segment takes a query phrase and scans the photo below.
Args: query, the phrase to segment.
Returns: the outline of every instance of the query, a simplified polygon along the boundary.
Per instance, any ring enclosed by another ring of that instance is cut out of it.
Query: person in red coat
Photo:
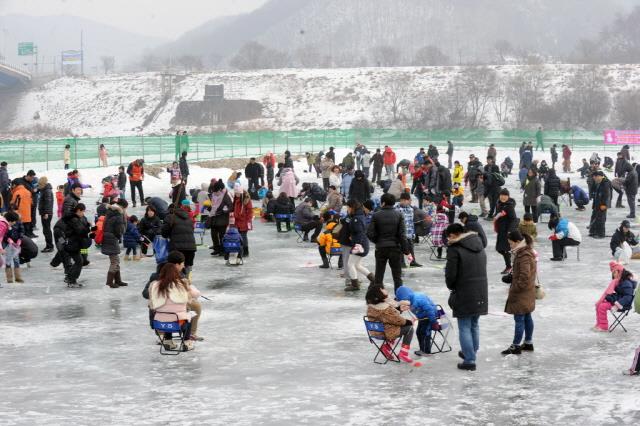
[[[394,175],[394,166],[396,162],[396,155],[390,147],[386,145],[383,155],[383,162],[385,167],[386,173],[388,178]]]
[[[570,149],[567,145],[563,145],[562,147],[563,165],[563,172],[567,172],[567,173],[571,171],[571,158],[572,152]]]
[[[252,202],[249,194],[240,187],[238,185],[234,191],[233,210],[235,222],[235,225],[242,237],[243,243],[243,257],[248,257],[249,254],[248,239],[247,235],[248,231],[252,230],[253,210]]]

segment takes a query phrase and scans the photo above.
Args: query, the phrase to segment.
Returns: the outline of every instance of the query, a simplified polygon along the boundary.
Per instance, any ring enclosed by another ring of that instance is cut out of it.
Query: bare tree
[[[375,66],[390,67],[399,65],[401,55],[400,50],[394,47],[387,45],[380,45],[371,49],[372,55],[372,59]]]
[[[517,127],[521,127],[530,117],[533,111],[537,109],[542,101],[543,96],[542,87],[548,78],[546,73],[542,67],[530,67],[519,72],[511,78],[508,84],[507,89],[514,121]]]
[[[621,128],[628,129],[635,129],[640,128],[640,90],[636,89],[622,92],[615,97],[615,108],[617,125]]]
[[[597,127],[609,113],[611,106],[611,101],[609,93],[606,87],[608,76],[606,69],[596,66],[586,66],[577,70],[569,83],[569,89],[561,95],[558,100],[561,106],[558,110],[562,112],[563,119],[566,124],[586,128]]]
[[[401,119],[406,108],[409,104],[409,90],[413,81],[412,77],[405,75],[392,75],[385,79],[382,84],[382,94],[381,99],[384,106],[385,110],[390,111],[392,116],[392,123],[397,124]]]
[[[500,123],[504,122],[508,120],[509,94],[506,81],[498,80],[495,89],[491,98],[491,103],[495,117]]]
[[[497,75],[494,69],[486,67],[470,67],[463,70],[459,77],[460,83],[464,88],[469,105],[469,113],[468,115],[470,128],[476,128],[481,126],[485,116],[487,106],[494,93],[496,87]]]
[[[503,39],[496,41],[494,45],[494,49],[496,53],[501,64],[505,64],[507,61],[507,56],[512,55],[514,51],[513,47],[509,41]]]
[[[287,66],[289,60],[287,55],[283,52],[272,49],[256,42],[249,42],[242,46],[236,55],[231,59],[230,64],[232,67],[243,70],[275,68],[282,68]]]
[[[414,58],[413,65],[418,66],[445,66],[450,64],[450,58],[441,51],[438,47],[432,45],[421,47],[418,51],[417,51]]]
[[[101,62],[103,71],[104,71],[105,75],[115,71],[115,57],[111,56],[103,56],[100,58]]]

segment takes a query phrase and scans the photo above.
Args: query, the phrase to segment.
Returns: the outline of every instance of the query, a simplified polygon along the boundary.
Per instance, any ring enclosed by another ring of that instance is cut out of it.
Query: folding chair
[[[577,261],[580,261],[580,245],[576,245],[578,246],[564,246],[563,249],[563,256],[565,259],[568,258],[567,252],[567,248],[574,247],[576,248],[577,254]]]
[[[196,245],[201,246],[204,244],[205,231],[206,233],[205,223],[199,221],[195,223],[194,230],[194,236],[199,239],[200,243]]]
[[[434,261],[440,262],[441,261],[446,261],[446,258],[442,257],[443,258],[438,258],[437,253],[437,248],[433,243],[432,235],[428,234],[424,239],[423,241],[427,243],[430,250],[430,253],[429,260]]]
[[[152,327],[158,337],[160,345],[160,355],[178,355],[186,349],[184,342],[185,333],[180,325],[178,314],[171,312],[162,312],[156,311],[154,317],[152,324]],[[171,334],[171,341],[178,344],[176,349],[166,348],[163,343],[165,333]],[[164,322],[156,320],[155,317],[158,313],[176,316],[176,321]],[[178,337],[174,337],[174,333],[178,333]]]
[[[451,327],[451,322],[444,309],[441,305],[436,305],[438,310],[437,313],[437,319],[436,323],[432,324],[431,342],[432,342],[432,354],[450,352],[452,348],[448,341],[448,337]],[[433,346],[438,350],[433,351]]]
[[[335,248],[337,247],[331,247],[330,252],[328,258],[330,268],[333,269],[332,262],[332,258],[335,257],[341,257],[342,255],[342,249],[341,247]]]
[[[302,243],[304,240],[304,232],[302,229],[302,225],[298,223],[294,223],[294,230],[297,236],[297,241],[298,243]]]
[[[373,361],[374,363],[383,365],[388,363],[389,361],[394,362],[400,362],[396,350],[401,340],[400,338],[396,339],[395,343],[389,345],[394,358],[389,360],[382,351],[382,346],[386,341],[384,334],[384,325],[382,322],[370,321],[366,315],[363,319],[365,327],[370,343],[376,347],[377,351]],[[381,362],[377,360],[379,356],[383,357],[385,361]],[[371,333],[383,333],[380,335]]]
[[[620,311],[615,312],[611,311],[610,312],[614,318],[614,319],[613,323],[609,326],[608,332],[612,332],[619,326],[626,332],[628,331],[627,330],[622,323],[622,322],[628,315],[632,308],[633,304],[633,302],[632,301],[632,306],[627,309]]]
[[[292,221],[292,215],[279,213],[274,215],[276,222],[279,221],[285,222],[288,220],[290,224]],[[289,232],[289,229],[288,229],[284,232]]]

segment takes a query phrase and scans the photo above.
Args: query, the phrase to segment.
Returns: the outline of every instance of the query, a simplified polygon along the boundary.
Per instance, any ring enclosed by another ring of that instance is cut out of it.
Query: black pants
[[[330,181],[329,178],[322,178],[323,183],[323,187],[326,192],[328,190],[330,185]],[[336,189],[338,189],[337,187]]]
[[[530,206],[524,205],[525,213],[530,213],[532,214],[534,223],[537,223],[538,221],[538,215],[537,206]]]
[[[318,249],[319,249],[319,253],[324,265],[326,265],[329,263],[328,260],[328,255],[324,246],[319,246]],[[338,268],[343,268],[343,257],[344,256],[341,255],[337,256],[339,258],[338,263]]]
[[[577,246],[581,244],[579,242],[567,237],[559,240],[553,240],[552,242],[553,258],[562,258],[564,251],[564,247],[569,246]]]
[[[607,216],[607,211],[601,211],[599,207],[600,206],[596,206],[592,211],[591,221],[590,222],[589,235],[599,237],[605,237],[605,228]]]
[[[503,257],[505,263],[505,267],[507,268],[511,268],[511,254],[509,251],[503,252],[504,251],[499,251],[499,252]]]
[[[431,341],[431,324],[430,319],[426,318],[418,321],[418,326],[416,331],[416,335],[419,343],[420,351],[424,353],[431,353],[432,342]]]
[[[638,194],[634,194],[626,193],[627,201],[629,205],[630,215],[630,216],[635,217],[636,210],[636,206],[635,199],[637,195]]]
[[[255,188],[256,192],[260,186],[259,183],[259,179],[257,178],[249,178],[248,181],[248,191],[250,191]]]
[[[211,228],[212,242],[214,247],[214,251],[219,252],[223,252],[222,241],[225,234],[227,226],[214,226]]]
[[[46,248],[52,248],[54,247],[53,242],[53,237],[51,229],[52,215],[48,215],[48,218],[45,219],[43,215],[41,218],[42,224],[42,231],[45,238],[46,246]]]
[[[62,262],[64,266],[65,274],[69,281],[76,281],[79,277],[81,273],[83,265],[83,258],[80,252],[69,253],[64,250],[60,252],[62,258]]]
[[[290,231],[291,229],[291,221],[288,219],[280,219],[276,218],[276,227],[278,232],[281,232],[281,224],[284,223],[286,224],[286,231]]]
[[[487,197],[489,200],[489,207],[490,205],[489,212],[489,216],[493,217],[495,213],[497,202],[499,198],[499,193],[491,192],[490,192]]]
[[[372,181],[375,185],[380,179],[381,181],[382,169],[381,167],[375,167],[374,165],[373,170],[371,182]]]
[[[306,224],[302,224],[301,227],[302,230],[305,238],[308,238],[308,235],[311,230],[315,230],[311,238],[312,240],[316,240],[322,229],[322,225],[320,221],[315,220]]]
[[[131,199],[133,204],[135,205],[136,203],[136,197],[135,190],[137,187],[139,195],[141,204],[145,203],[144,202],[144,196],[143,192],[142,181],[130,181]]]
[[[9,190],[7,190],[2,192],[3,204],[3,206],[0,206],[6,211],[10,210],[9,209],[11,198],[11,191]]]
[[[388,247],[386,248],[376,248],[375,253],[376,264],[375,267],[375,283],[382,285],[384,280],[385,271],[387,262],[388,262],[392,273],[394,284],[394,288],[396,289],[402,286],[401,268],[402,260],[402,253],[400,249],[396,247]]]

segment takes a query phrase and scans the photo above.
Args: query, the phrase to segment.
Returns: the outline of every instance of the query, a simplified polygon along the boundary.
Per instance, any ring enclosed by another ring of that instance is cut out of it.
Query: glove
[[[502,282],[504,283],[511,284],[512,282],[513,277],[512,274],[509,274],[502,276]]]
[[[602,205],[599,207],[601,211],[605,211],[607,210],[607,206],[606,205]]]
[[[558,240],[558,238],[556,234],[551,234],[553,235],[549,236],[549,240],[554,241]]]

